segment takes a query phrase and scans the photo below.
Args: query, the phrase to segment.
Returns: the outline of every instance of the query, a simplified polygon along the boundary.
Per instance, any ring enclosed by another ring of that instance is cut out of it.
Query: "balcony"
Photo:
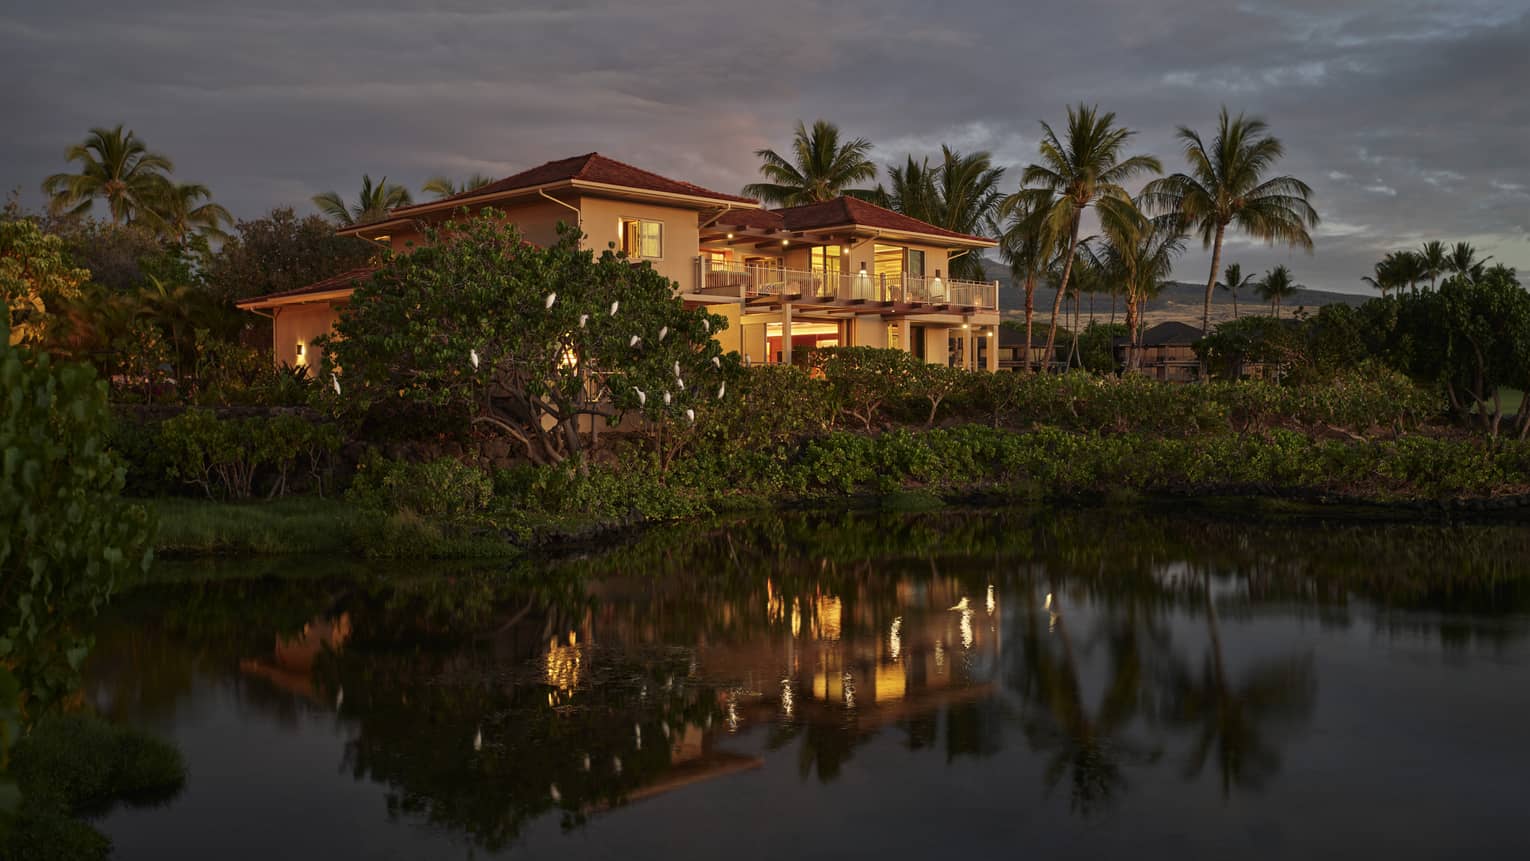
[[[771,266],[752,266],[698,258],[700,293],[748,299],[766,298],[832,305],[856,305],[870,303],[897,306],[957,307],[975,310],[997,310],[998,282],[977,282],[946,278],[906,275],[877,275],[861,272],[851,274],[801,271]]]

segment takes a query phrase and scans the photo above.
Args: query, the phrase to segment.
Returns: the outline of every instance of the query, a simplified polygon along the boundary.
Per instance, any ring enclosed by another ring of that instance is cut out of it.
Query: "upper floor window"
[[[662,237],[663,227],[662,222],[623,218],[619,223],[619,248],[631,258],[640,258],[659,259],[663,257],[662,248]]]
[[[833,275],[837,275],[842,271],[841,264],[841,246],[837,245],[812,247],[811,251],[810,266],[812,271]]]
[[[921,250],[909,249],[907,255],[906,273],[911,276],[922,277],[925,275],[925,252]]]

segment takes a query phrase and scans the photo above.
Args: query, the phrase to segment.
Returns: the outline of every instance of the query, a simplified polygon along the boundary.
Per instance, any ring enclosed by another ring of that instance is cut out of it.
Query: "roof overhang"
[[[643,189],[577,179],[565,179],[538,185],[411,206],[401,210],[401,214],[365,224],[341,228],[337,234],[368,238],[389,233],[391,229],[408,225],[421,217],[466,208],[478,208],[529,197],[538,197],[558,191],[575,191],[593,195],[666,204],[699,210],[732,209],[761,209],[759,202],[729,201],[703,196]]]
[[[328,291],[277,297],[260,297],[235,303],[235,307],[244,310],[260,310],[295,305],[325,303],[349,299],[354,291],[353,287]]]

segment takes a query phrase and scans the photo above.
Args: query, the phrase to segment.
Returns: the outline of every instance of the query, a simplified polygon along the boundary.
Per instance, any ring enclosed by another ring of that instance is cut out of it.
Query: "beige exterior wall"
[[[579,200],[587,246],[599,254],[618,241],[619,222],[626,217],[662,222],[662,258],[650,261],[658,272],[678,284],[680,293],[693,293],[696,288],[696,260],[699,255],[699,214],[696,210],[586,196]]]
[[[713,338],[724,352],[738,352],[742,355],[745,351],[745,329],[740,324],[742,308],[741,303],[730,303],[709,304],[704,309],[712,314],[726,318],[728,322],[727,328],[721,332],[715,333]],[[762,333],[764,327],[759,327]]]
[[[852,328],[852,345],[857,346],[883,348],[887,347],[887,333],[889,322],[879,315],[857,315]]]
[[[322,363],[323,355],[313,344],[313,340],[321,335],[329,334],[339,315],[337,309],[327,303],[315,303],[307,305],[291,305],[274,309],[273,334],[273,353],[276,365],[309,366],[315,374]],[[304,356],[297,356],[298,344],[304,345]]]
[[[950,333],[948,327],[932,325],[926,325],[924,329],[925,341],[925,359],[927,363],[943,365],[949,363],[949,342]]]
[[[506,218],[514,223],[528,242],[544,247],[553,244],[558,239],[557,226],[560,222],[572,224],[578,221],[579,215],[573,210],[542,198],[536,198],[521,202],[503,203],[496,207]],[[396,252],[407,252],[424,243],[423,233],[416,228],[400,228],[389,235],[388,244]],[[444,221],[447,216],[437,216]]]
[[[765,315],[749,315],[744,318],[741,328],[743,335],[743,354],[749,357],[752,362],[757,363],[767,362],[768,356],[766,319],[762,319]],[[771,318],[777,318],[777,315],[767,315]]]

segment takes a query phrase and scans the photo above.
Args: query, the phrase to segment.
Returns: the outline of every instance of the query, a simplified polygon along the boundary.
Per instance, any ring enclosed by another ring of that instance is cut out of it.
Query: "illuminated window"
[[[632,258],[662,259],[662,223],[637,219],[622,219],[619,223],[619,248]]]
[[[906,270],[909,275],[919,277],[923,277],[925,273],[925,251],[910,249],[907,252],[907,261]]]
[[[826,274],[837,275],[842,271],[841,265],[842,249],[839,245],[812,247],[810,267],[813,272],[822,272]]]

